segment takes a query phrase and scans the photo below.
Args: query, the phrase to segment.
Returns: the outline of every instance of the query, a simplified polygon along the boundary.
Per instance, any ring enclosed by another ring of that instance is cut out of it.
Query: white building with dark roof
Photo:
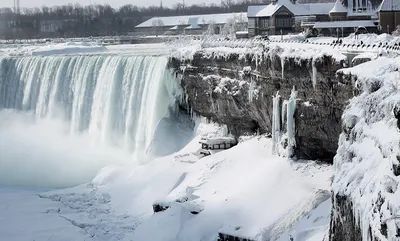
[[[246,13],[242,12],[243,13],[230,13],[216,14],[194,15],[179,16],[163,17],[154,17],[140,24],[135,27],[135,33],[141,33],[147,35],[155,34],[156,30],[159,34],[166,34],[170,35],[187,33],[185,34],[200,34],[208,30],[209,26],[212,25],[216,34],[220,33],[222,28],[229,22],[233,21],[237,24],[243,26],[242,29],[247,27],[247,21]]]
[[[302,4],[293,2],[289,0],[277,0],[268,5],[252,6],[248,7],[247,17],[249,18],[249,36],[262,35],[270,35],[293,32],[301,29],[296,29],[297,24],[299,26],[302,21],[308,22],[325,21],[329,21],[329,13],[334,6],[334,3],[312,3]]]

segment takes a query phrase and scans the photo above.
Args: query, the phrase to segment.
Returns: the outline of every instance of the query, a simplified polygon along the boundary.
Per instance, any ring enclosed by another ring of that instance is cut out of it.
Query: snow
[[[351,100],[342,117],[344,133],[340,134],[338,150],[334,160],[335,176],[332,186],[334,194],[346,195],[353,204],[353,209],[356,220],[360,225],[363,240],[370,240],[370,233],[378,240],[396,240],[397,234],[396,220],[386,222],[399,214],[400,193],[397,188],[400,180],[394,173],[395,165],[399,165],[398,157],[400,153],[399,144],[400,136],[396,120],[393,113],[393,109],[400,104],[400,93],[399,89],[400,83],[400,58],[381,57],[375,60],[357,66],[353,68],[341,70],[346,75],[352,75],[355,81],[355,86],[361,93]],[[381,225],[387,223],[387,237],[381,233]]]
[[[255,39],[245,40],[247,39],[229,40],[214,38],[208,38],[201,41],[197,40],[193,41],[194,40],[183,39],[173,43],[172,44],[171,56],[183,60],[192,60],[195,54],[201,54],[205,58],[213,58],[228,59],[229,56],[233,54],[238,55],[238,59],[243,59],[247,56],[253,54],[256,60],[261,59],[261,54],[273,56],[277,55],[283,58],[293,58],[300,63],[303,59],[317,59],[326,56],[330,56],[338,62],[347,60],[347,58],[340,49],[334,49],[329,46],[308,44],[295,41],[291,42],[284,42],[266,41]],[[294,39],[298,40],[302,36],[296,35],[290,35]],[[273,36],[272,39],[274,40],[277,38]]]
[[[166,17],[155,17],[148,20],[136,26],[135,28],[142,28],[153,27],[153,22],[157,20],[161,20],[164,26],[169,26],[173,27],[174,26],[191,25],[198,24],[196,25],[209,24],[211,21],[215,24],[223,24],[227,23],[229,19],[233,18],[237,18],[243,20],[241,21],[247,22],[246,13],[243,12],[239,13],[231,13],[215,14],[193,15],[178,16]],[[196,20],[196,22],[192,21]]]
[[[42,56],[57,55],[61,54],[65,55],[89,53],[97,53],[102,52],[106,50],[106,48],[95,43],[81,42],[82,43],[76,42],[66,42],[68,43],[52,44],[51,44],[44,46],[39,47],[31,52],[33,56]]]
[[[329,12],[332,13],[347,13],[348,10],[347,9],[342,3],[341,0],[336,0],[335,4],[331,11]]]
[[[248,6],[247,17],[269,17],[271,16],[278,10],[283,6],[279,4],[273,5],[275,4],[268,4],[270,5],[252,6]]]
[[[248,6],[248,10],[247,15],[249,17],[270,17],[283,6],[285,7],[296,16],[322,15],[328,15],[330,10],[334,7],[334,3],[303,3],[305,4],[299,3],[294,4],[289,0],[280,0],[275,4],[264,5],[252,6]]]
[[[0,187],[0,208],[1,212],[0,219],[0,236],[2,240],[13,241],[20,241],[33,240],[38,241],[55,240],[59,241],[82,240],[94,240],[92,239],[87,239],[87,237],[80,228],[73,225],[59,214],[60,209],[58,203],[52,201],[47,199],[43,199],[38,196],[38,190],[22,189],[13,189]]]
[[[198,135],[185,148],[173,155],[156,159],[145,165],[116,165],[103,168],[91,183],[72,188],[47,192],[40,192],[40,196],[34,195],[30,198],[23,198],[37,192],[19,193],[14,190],[9,194],[4,190],[0,190],[2,197],[4,193],[16,197],[0,199],[0,206],[8,207],[16,198],[15,207],[29,203],[27,208],[7,212],[6,218],[16,214],[15,219],[22,217],[21,225],[5,221],[0,229],[1,238],[7,233],[10,241],[23,240],[13,234],[29,234],[31,239],[44,240],[51,236],[56,240],[169,240],[215,240],[219,231],[242,236],[251,237],[257,240],[264,238],[274,240],[287,233],[306,233],[301,237],[323,236],[326,230],[315,226],[325,226],[327,220],[317,222],[316,218],[329,211],[329,207],[321,203],[329,199],[330,181],[332,173],[331,166],[308,161],[292,161],[271,155],[271,140],[264,137],[243,137],[238,145],[230,149],[199,159],[191,155],[200,147],[198,142],[203,134],[220,132],[216,125],[201,123],[198,129]],[[153,214],[152,205],[155,201],[163,200],[169,203],[176,199],[187,200],[183,203],[172,203],[171,207],[163,212]],[[28,230],[22,230],[23,225],[37,217],[45,222],[30,226]],[[189,213],[194,209],[202,212],[196,215]],[[60,225],[68,225],[67,229],[55,229]],[[307,215],[312,216],[314,221],[306,221]],[[305,232],[305,228],[313,228],[312,232]],[[46,214],[43,207],[49,210]]]

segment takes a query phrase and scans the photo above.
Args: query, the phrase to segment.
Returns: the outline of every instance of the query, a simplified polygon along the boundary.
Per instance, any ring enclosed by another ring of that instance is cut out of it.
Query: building
[[[385,33],[389,33],[393,32],[396,28],[396,27],[400,25],[400,0],[383,0],[378,10],[379,19],[379,23],[381,28],[381,31]]]
[[[274,0],[270,5],[249,6],[247,14],[248,19],[248,26],[249,36],[264,35],[274,35],[282,33],[284,34],[297,31],[300,31],[301,23],[314,23],[317,21],[329,21],[329,13],[334,6],[334,3],[312,3],[302,4],[289,0]]]
[[[312,3],[306,4],[298,3],[294,0],[274,0],[270,5],[254,6],[248,6],[249,36],[286,34],[292,32],[299,32],[305,29],[311,29],[317,34],[333,36],[343,36],[357,31],[370,32],[378,32],[379,21],[378,19],[377,8],[373,6],[370,0],[337,0],[333,3]],[[388,21],[395,19],[400,19],[397,10],[397,16],[395,10],[399,8],[400,0],[384,0],[381,6],[382,18]],[[396,23],[397,22],[393,21],[387,27],[393,31]],[[390,2],[391,4],[384,2]]]
[[[247,30],[247,21],[246,13],[225,13],[223,14],[190,15],[183,16],[161,17],[155,17],[148,20],[136,26],[134,32],[138,35],[166,35],[189,34],[202,34],[207,31],[217,34],[221,33],[222,30],[226,24],[230,24],[234,22],[238,26],[238,30]]]
[[[374,33],[378,32],[378,17],[376,8],[373,7],[370,0],[349,0],[345,1],[341,0],[336,0],[335,5],[329,13],[331,21],[320,22],[316,22],[312,28],[320,35],[329,36],[335,36],[339,37],[346,36],[352,33],[366,33],[364,32]]]

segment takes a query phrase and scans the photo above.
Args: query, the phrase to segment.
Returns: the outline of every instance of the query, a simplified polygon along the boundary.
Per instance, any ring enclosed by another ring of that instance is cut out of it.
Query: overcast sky
[[[78,0],[80,1],[74,0],[20,0],[20,7],[34,7],[38,6],[40,7],[44,5],[50,6],[67,4],[70,3],[79,3],[82,5],[87,5],[91,3],[94,4],[103,4],[107,3],[114,7],[118,7],[127,4],[131,4],[141,6],[156,5],[160,5],[160,0]],[[220,0],[185,0],[185,4],[192,4],[197,3],[195,4],[204,3],[220,3]],[[12,7],[15,0],[0,0],[0,7]],[[166,6],[171,6],[181,0],[163,0],[163,4]]]

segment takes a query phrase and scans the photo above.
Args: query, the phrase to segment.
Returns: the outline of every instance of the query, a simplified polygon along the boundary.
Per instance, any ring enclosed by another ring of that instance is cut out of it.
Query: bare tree
[[[158,37],[158,36],[161,32],[164,25],[163,21],[159,18],[155,19],[152,22],[152,23],[156,37]]]

